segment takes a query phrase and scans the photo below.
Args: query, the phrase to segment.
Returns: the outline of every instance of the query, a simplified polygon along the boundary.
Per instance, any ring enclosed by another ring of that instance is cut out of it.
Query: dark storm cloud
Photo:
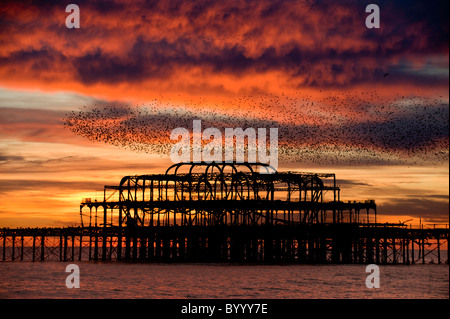
[[[198,1],[160,1],[123,3],[119,1],[77,1],[83,16],[83,27],[75,32],[64,27],[64,4],[54,1],[32,2],[6,2],[0,11],[5,27],[1,33],[5,38],[8,33],[20,31],[20,37],[31,33],[37,40],[30,48],[18,47],[15,41],[5,41],[6,53],[0,56],[0,66],[7,68],[23,66],[32,75],[44,71],[69,70],[77,80],[86,85],[97,83],[135,83],[150,79],[168,79],[195,67],[201,68],[203,73],[240,75],[247,72],[263,73],[278,70],[301,86],[349,86],[357,84],[382,82],[384,72],[390,72],[395,75],[391,81],[424,85],[434,85],[448,81],[448,74],[435,78],[423,72],[405,72],[403,60],[414,63],[418,58],[423,59],[430,55],[448,55],[448,15],[441,12],[447,12],[448,4],[444,1],[410,1],[380,2],[382,28],[375,30],[365,28],[365,2],[344,1],[334,2],[310,1],[248,1],[244,2]],[[27,15],[33,12],[47,13],[47,18],[40,17],[30,21]],[[110,50],[110,42],[124,42],[119,51]],[[67,51],[72,44],[78,46],[80,51]],[[98,37],[102,37],[104,41],[100,46]],[[448,63],[440,68],[448,68]]]
[[[393,198],[387,203],[378,206],[377,209],[380,214],[396,216],[403,215],[410,216],[416,218],[422,218],[423,221],[430,223],[448,223],[448,218],[449,206],[448,197],[442,200],[438,200],[432,197],[423,196],[423,197],[417,196],[414,198]]]

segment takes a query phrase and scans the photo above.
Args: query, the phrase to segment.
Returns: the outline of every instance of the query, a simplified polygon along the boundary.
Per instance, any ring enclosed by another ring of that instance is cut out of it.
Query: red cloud
[[[80,1],[81,29],[67,29],[64,22],[67,14],[61,5],[46,5],[10,2],[2,7],[1,14],[5,22],[0,32],[3,40],[0,58],[0,76],[4,85],[19,87],[37,86],[47,90],[71,90],[110,98],[125,97],[146,100],[160,92],[173,96],[180,94],[191,96],[209,94],[227,96],[251,92],[255,88],[276,94],[294,92],[300,88],[346,89],[361,85],[384,85],[384,74],[405,61],[415,65],[424,64],[429,56],[448,56],[448,46],[444,37],[434,32],[449,33],[444,20],[430,21],[426,8],[423,18],[410,19],[406,7],[393,13],[394,6],[383,10],[383,28],[369,31],[364,25],[365,13],[363,6],[344,2],[340,4],[307,6],[307,2],[276,1],[234,2],[174,2],[156,1],[150,6],[143,2],[132,1],[126,4],[113,2],[107,6],[94,1]],[[413,72],[408,74],[398,72],[390,84],[400,87],[408,83],[421,87],[429,85],[443,87],[448,84],[448,76],[436,78]]]

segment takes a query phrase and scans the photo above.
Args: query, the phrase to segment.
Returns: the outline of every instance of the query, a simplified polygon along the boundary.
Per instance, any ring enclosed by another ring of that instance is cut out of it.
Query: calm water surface
[[[275,299],[370,298],[392,298],[449,299],[449,266],[433,264],[399,265],[380,265],[380,289],[368,289],[365,284],[367,274],[365,265],[285,265],[287,266],[204,264],[133,264],[114,262],[107,263],[75,262],[79,267],[81,288],[77,289],[68,289],[65,284],[66,276],[65,267],[71,263],[55,262],[0,262],[0,298],[154,298],[161,299],[184,298],[268,298]]]

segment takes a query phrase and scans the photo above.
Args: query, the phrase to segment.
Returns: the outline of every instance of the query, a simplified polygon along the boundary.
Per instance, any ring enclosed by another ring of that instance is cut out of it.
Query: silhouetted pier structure
[[[0,229],[0,252],[2,261],[25,260],[39,261],[50,260],[72,261],[89,260],[113,260],[169,262],[229,262],[270,263],[375,263],[380,264],[425,262],[427,257],[434,256],[437,264],[443,262],[446,256],[441,256],[441,246],[448,243],[448,227],[421,227],[414,229],[403,224],[377,223],[376,205],[373,200],[344,202],[340,200],[340,190],[334,174],[300,173],[296,172],[274,172],[270,166],[262,164],[210,163],[182,163],[173,165],[163,174],[128,176],[122,178],[119,185],[105,186],[102,200],[83,199],[80,208],[82,227]]]

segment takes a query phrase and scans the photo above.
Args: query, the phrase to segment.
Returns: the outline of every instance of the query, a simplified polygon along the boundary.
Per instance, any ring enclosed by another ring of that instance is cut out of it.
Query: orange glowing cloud
[[[0,75],[3,84],[11,87],[38,86],[45,90],[70,90],[86,94],[94,94],[107,99],[124,98],[147,100],[159,93],[174,97],[181,93],[185,96],[233,96],[252,93],[255,89],[275,94],[290,94],[303,87],[346,89],[363,84],[376,85],[383,82],[385,72],[396,72],[395,79],[390,79],[389,86],[400,87],[408,83],[423,87],[448,85],[448,77],[436,76],[419,72],[431,57],[440,56],[448,59],[448,47],[442,37],[448,30],[441,20],[432,21],[428,20],[432,8],[426,9],[423,19],[411,20],[406,13],[400,16],[387,9],[395,9],[395,4],[384,10],[384,27],[376,31],[366,29],[363,23],[365,17],[364,7],[344,2],[331,6],[323,4],[307,5],[307,2],[269,1],[245,2],[175,2],[155,1],[150,5],[145,2],[135,1],[128,3],[112,2],[106,6],[94,1],[80,1],[82,25],[80,29],[67,29],[64,23],[67,15],[61,6],[11,2],[3,6],[1,12],[5,22],[1,32],[3,40],[0,58]],[[437,71],[449,65],[435,65]],[[437,31],[444,32],[441,38]]]

